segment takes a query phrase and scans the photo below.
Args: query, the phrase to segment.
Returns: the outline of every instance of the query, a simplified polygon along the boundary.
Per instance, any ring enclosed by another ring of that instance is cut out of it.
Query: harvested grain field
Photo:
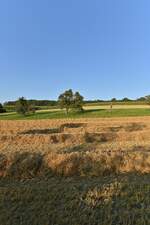
[[[63,174],[64,176],[75,175],[87,176],[92,174],[98,176],[106,172],[108,173],[125,172],[132,172],[134,171],[144,173],[150,172],[150,157],[149,153],[150,139],[150,118],[146,118],[109,119],[85,119],[73,121],[74,120],[62,120],[28,121],[0,121],[0,128],[1,132],[0,134],[1,164],[0,168],[5,170],[2,174],[6,176],[11,167],[13,157],[15,158],[17,154],[33,154],[40,154],[43,163],[53,172]],[[3,158],[8,158],[7,166],[3,169]],[[36,173],[45,173],[41,171],[42,163]],[[86,170],[86,166],[89,166],[88,170]],[[20,165],[22,162],[20,159]]]
[[[0,121],[0,209],[1,207],[0,218],[1,224],[15,225],[19,224],[28,225],[46,224],[63,225],[67,224],[72,225],[81,224],[96,225],[100,224],[104,225],[109,224],[150,224],[149,219],[150,213],[149,209],[150,177],[150,117],[136,117],[134,118],[94,119],[58,120],[12,121]]]
[[[21,144],[22,146],[26,146],[26,142],[22,143],[23,142],[18,140],[24,137],[27,141],[30,138],[37,138],[45,139],[55,135],[57,137],[63,134],[66,135],[70,135],[75,138],[75,142],[79,143],[79,141],[76,137],[76,135],[82,137],[87,133],[92,134],[104,134],[107,136],[108,133],[114,134],[115,132],[117,135],[116,141],[122,141],[132,139],[132,141],[137,140],[141,137],[144,141],[144,137],[147,141],[149,140],[145,136],[146,133],[149,137],[150,121],[150,117],[139,117],[135,118],[111,118],[107,119],[103,118],[101,119],[82,119],[70,120],[72,119],[64,120],[44,120],[24,121],[26,120],[20,121],[0,121],[0,134],[2,147],[4,144],[8,140],[12,138],[15,141],[17,137],[17,145]],[[38,146],[41,143],[33,140],[34,144]],[[59,144],[64,144],[64,142],[60,143],[59,141],[55,147]],[[69,144],[67,141],[65,143]],[[16,142],[11,142],[12,144]],[[144,132],[144,136],[143,138],[143,134]],[[69,142],[69,137],[68,140]],[[11,146],[6,146],[9,147]]]

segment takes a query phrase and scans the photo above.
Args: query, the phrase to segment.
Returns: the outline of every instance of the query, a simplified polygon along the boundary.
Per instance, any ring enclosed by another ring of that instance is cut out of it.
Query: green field
[[[125,102],[119,101],[115,102],[113,102],[114,107],[129,107],[127,106],[132,107],[143,107],[145,108],[149,106],[143,101],[127,101]],[[84,107],[86,108],[90,107],[90,108],[92,107],[93,108],[97,107],[102,108],[106,108],[110,107],[111,102],[109,101],[105,101],[107,102],[102,102],[88,103],[84,103]],[[52,106],[48,105],[46,106],[35,106],[39,109],[37,110],[44,110],[55,109],[58,107],[56,106]],[[14,112],[16,107],[14,106],[16,105],[7,105],[3,107],[5,108],[7,112]]]
[[[6,113],[0,114],[0,120],[27,120],[46,119],[54,119],[71,118],[75,119],[76,118],[90,118],[109,117],[121,117],[140,116],[150,116],[150,109],[148,108],[117,108],[113,109],[112,112],[108,109],[98,109],[93,107],[93,109],[85,109],[85,111],[83,113],[71,112],[67,115],[66,115],[65,111],[57,110],[44,110],[38,111],[34,114],[32,114],[25,116],[20,115],[14,112],[10,113]]]

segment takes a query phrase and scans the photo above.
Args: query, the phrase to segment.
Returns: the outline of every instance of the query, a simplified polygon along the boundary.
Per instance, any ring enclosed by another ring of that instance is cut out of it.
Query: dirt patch
[[[124,126],[124,130],[128,132],[139,131],[144,130],[142,129],[146,128],[146,125],[145,124],[137,123],[131,123],[131,124]]]
[[[101,142],[103,143],[104,142],[112,141],[116,139],[117,138],[117,134],[113,133],[85,133],[84,138],[86,143]]]

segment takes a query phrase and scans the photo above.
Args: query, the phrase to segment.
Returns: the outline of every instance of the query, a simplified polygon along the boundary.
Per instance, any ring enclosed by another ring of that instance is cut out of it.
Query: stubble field
[[[46,224],[55,225],[76,225],[93,224],[97,225],[137,224],[150,224],[150,150],[150,117],[133,117],[135,118],[83,119],[46,120],[24,121],[0,121],[0,220],[2,225],[8,224],[13,225],[19,224],[28,225],[42,225]]]

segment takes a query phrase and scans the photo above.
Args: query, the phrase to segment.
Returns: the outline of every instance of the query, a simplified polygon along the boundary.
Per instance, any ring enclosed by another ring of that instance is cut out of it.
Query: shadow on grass
[[[118,153],[114,154],[99,154],[98,158],[91,154],[84,154],[88,149],[87,145],[80,145],[66,150],[65,154],[59,153],[60,154],[54,153],[48,153],[44,155],[40,153],[35,153],[25,152],[21,153],[17,152],[8,156],[4,154],[0,154],[0,177],[5,177],[21,179],[26,179],[35,178],[39,176],[45,177],[48,175],[52,175],[68,177],[73,176],[96,177],[108,175],[119,174],[124,168],[128,167],[132,172],[137,171],[141,172],[144,171],[149,171],[149,165],[146,160],[147,154],[143,152],[138,159],[138,166],[134,159],[130,159],[128,154],[126,155]],[[129,160],[127,162],[127,156]]]
[[[24,153],[22,154],[16,154],[6,177],[0,179],[0,207],[1,211],[0,216],[1,225],[38,225],[42,224],[53,225],[51,224],[60,225],[89,225],[93,224],[98,225],[114,224],[115,225],[127,225],[125,224],[136,225],[149,224],[149,209],[150,201],[149,197],[150,189],[150,174],[145,175],[134,173],[117,174],[106,171],[103,176],[95,177],[86,177],[78,176],[74,177],[74,171],[79,172],[78,166],[81,161],[77,157],[70,158],[73,165],[69,164],[72,168],[69,179],[61,176],[56,176],[50,168],[44,163],[43,156],[39,154],[34,154]],[[5,156],[0,156],[0,162],[3,161],[0,165],[0,170],[5,164],[5,169],[7,165]],[[71,161],[66,159],[59,166],[59,168],[66,166]],[[45,176],[42,175],[44,170]]]
[[[55,134],[60,133],[60,129],[58,128],[52,128],[48,129],[37,129],[29,130],[19,133],[20,134],[35,134],[33,135],[38,134]]]
[[[85,144],[79,144],[81,145],[77,145],[72,147],[66,148],[61,151],[61,154],[68,153],[76,153],[80,152],[83,153],[89,151],[91,151],[91,146],[90,145],[88,146]],[[60,153],[59,151],[58,153]]]
[[[93,142],[97,143],[95,142],[100,143],[104,143],[109,141],[113,141],[117,139],[118,135],[116,133],[110,132],[108,133],[85,133],[84,138],[86,143],[95,143]]]
[[[142,129],[146,128],[146,125],[145,124],[137,123],[132,123],[126,126],[124,126],[125,131],[130,132],[144,130]]]
[[[108,111],[110,110],[102,109],[87,109],[83,111],[83,114],[89,113],[93,113],[96,112],[94,113],[99,112]]]
[[[141,131],[147,127],[145,124],[139,123],[132,123],[128,124],[124,126],[121,126],[109,127],[105,129],[112,132],[120,132],[118,131],[123,130],[127,132]]]
[[[103,169],[104,161],[93,160],[91,165],[91,159],[87,157],[81,173],[81,167],[85,162],[81,156],[71,154],[60,160],[56,159],[56,164],[52,166],[54,158],[51,156],[49,160],[45,161],[44,156],[39,153],[32,153],[27,152],[23,153],[17,153],[10,158],[2,153],[0,156],[0,207],[1,211],[0,216],[0,225],[38,225],[45,224],[49,225],[53,224],[58,225],[89,225],[93,224],[98,225],[104,225],[108,224],[117,225],[127,225],[125,224],[136,225],[149,224],[149,210],[150,200],[149,196],[150,190],[150,174],[144,175],[135,171],[126,173],[120,173],[116,167],[117,163],[122,163],[122,159],[117,157],[112,158],[112,166]]]
[[[106,111],[105,109],[88,109],[90,110],[85,110],[81,112],[69,112],[67,115],[65,111],[61,111],[47,112],[43,112],[41,113],[39,112],[34,115],[34,117],[45,117],[49,118],[47,117],[52,118],[69,118],[80,117],[88,115],[95,113]]]
[[[109,173],[109,174],[113,173],[115,174],[118,170],[119,166],[122,162],[123,158],[120,156],[114,156],[111,160],[110,168],[108,170],[107,161],[102,158],[97,160],[88,156],[83,156],[75,153],[76,148],[74,150],[74,154],[53,154],[43,155],[40,153],[28,153],[30,152],[18,153],[18,152],[12,155],[8,156],[1,154],[0,157],[0,177],[6,177],[14,179],[29,179],[39,177],[45,177],[53,175],[66,177],[71,176],[82,176],[84,173],[84,176],[91,176],[91,174],[95,174],[95,176],[102,176]],[[78,147],[78,151],[84,147],[82,146]],[[72,151],[73,153],[73,148]]]
[[[84,127],[87,125],[84,123],[64,123],[66,124],[62,124],[60,127],[60,130],[64,131],[65,128],[79,128]]]
[[[29,130],[19,133],[20,134],[56,134],[63,133],[65,129],[66,128],[71,129],[69,128],[74,129],[79,128],[86,127],[86,124],[84,123],[66,123],[61,125],[59,125],[61,126],[57,128],[41,129],[35,129]]]

